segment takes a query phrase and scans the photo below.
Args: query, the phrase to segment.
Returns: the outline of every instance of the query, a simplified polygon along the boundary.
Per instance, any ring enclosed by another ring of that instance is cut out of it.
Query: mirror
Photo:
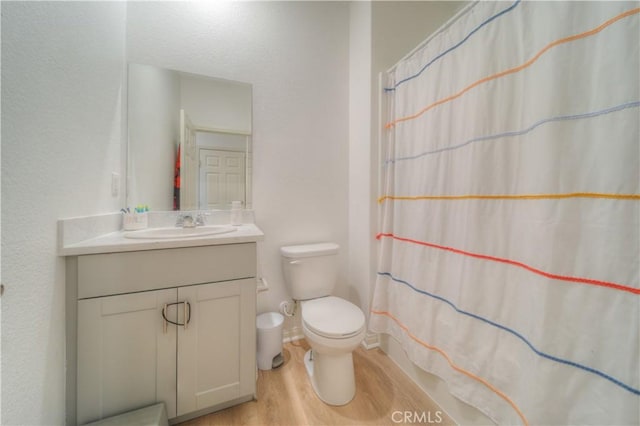
[[[244,208],[251,208],[251,178],[252,88],[250,84],[138,64],[129,64],[128,81],[128,155],[127,206],[147,205],[153,210],[171,210],[230,209],[232,201],[241,200]]]

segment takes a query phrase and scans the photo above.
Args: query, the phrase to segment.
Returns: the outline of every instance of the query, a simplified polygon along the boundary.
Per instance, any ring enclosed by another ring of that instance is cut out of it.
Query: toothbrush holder
[[[148,216],[147,212],[143,212],[139,213],[123,213],[123,229],[126,231],[139,230],[147,228],[148,224]]]

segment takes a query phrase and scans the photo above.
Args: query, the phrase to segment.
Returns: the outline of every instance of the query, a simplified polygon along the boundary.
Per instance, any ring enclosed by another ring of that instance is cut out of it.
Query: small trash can
[[[257,360],[258,368],[262,370],[270,370],[281,366],[284,361],[282,354],[282,331],[284,318],[281,314],[274,312],[267,312],[257,316],[256,320],[257,332]]]

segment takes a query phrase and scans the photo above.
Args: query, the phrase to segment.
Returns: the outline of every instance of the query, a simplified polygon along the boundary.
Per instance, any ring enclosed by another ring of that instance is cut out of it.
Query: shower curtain
[[[479,409],[499,424],[640,424],[640,384],[640,141],[640,17],[639,2],[515,2],[473,2],[383,77],[386,119],[382,143],[378,272],[371,308],[370,329],[396,338],[414,363],[444,380],[453,395]]]

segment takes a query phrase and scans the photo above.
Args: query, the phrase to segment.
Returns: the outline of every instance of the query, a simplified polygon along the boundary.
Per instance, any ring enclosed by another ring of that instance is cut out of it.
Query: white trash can
[[[274,312],[267,312],[257,316],[256,320],[257,332],[257,360],[258,368],[262,370],[270,370],[278,367],[283,364],[282,347],[282,331],[284,318],[281,314]]]

